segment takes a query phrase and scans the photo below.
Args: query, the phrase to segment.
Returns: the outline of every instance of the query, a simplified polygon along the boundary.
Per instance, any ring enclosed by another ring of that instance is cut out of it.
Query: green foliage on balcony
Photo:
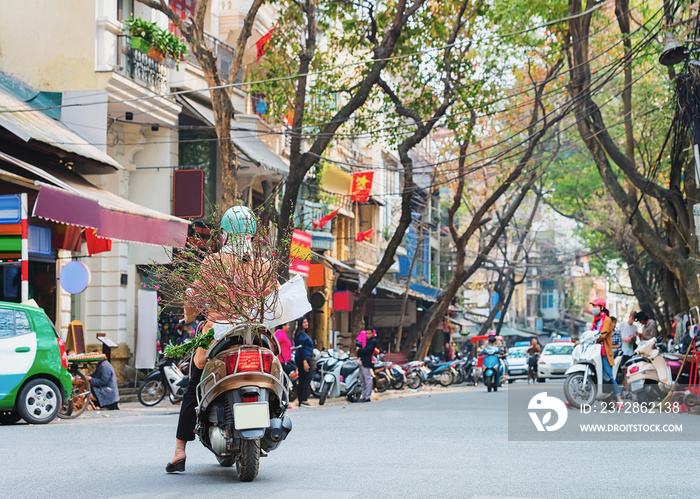
[[[139,38],[142,42],[155,47],[166,56],[178,61],[184,56],[188,54],[187,46],[183,43],[181,39],[168,31],[162,29],[154,22],[147,21],[140,18],[133,18],[124,21],[125,29],[133,37]]]

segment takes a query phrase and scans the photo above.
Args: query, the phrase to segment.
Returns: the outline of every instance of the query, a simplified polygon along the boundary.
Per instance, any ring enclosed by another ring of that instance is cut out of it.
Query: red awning
[[[153,217],[138,213],[139,210],[121,211],[106,203],[87,198],[81,195],[68,192],[58,188],[42,185],[35,204],[33,215],[57,222],[98,229],[98,236],[122,241],[144,243],[165,246],[184,247],[186,242],[188,222]],[[135,207],[140,206],[130,202]]]
[[[183,219],[162,213],[130,201],[96,186],[74,171],[40,168],[8,155],[0,151],[0,160],[21,168],[40,188],[34,207],[33,216],[44,218],[55,222],[98,229],[98,236],[116,240],[165,246],[184,247],[186,242],[189,222]]]

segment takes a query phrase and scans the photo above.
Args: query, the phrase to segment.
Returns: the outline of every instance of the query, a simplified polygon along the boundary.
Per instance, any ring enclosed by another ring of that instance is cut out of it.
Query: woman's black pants
[[[312,378],[313,373],[311,367],[308,372],[304,370],[303,362],[297,363],[299,375],[298,384],[299,382],[298,391],[298,397],[299,403],[308,401],[310,385]]]
[[[195,439],[194,431],[196,424],[196,407],[197,403],[196,396],[196,388],[201,378],[202,370],[197,368],[192,360],[190,364],[190,377],[188,387],[181,403],[181,406],[176,435],[176,439],[184,441],[191,441]]]

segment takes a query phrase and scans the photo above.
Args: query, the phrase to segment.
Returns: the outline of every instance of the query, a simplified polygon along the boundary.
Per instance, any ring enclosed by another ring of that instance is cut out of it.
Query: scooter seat
[[[679,356],[672,354],[664,353],[662,354],[663,358],[664,358],[668,360],[674,360],[678,361],[681,360]]]

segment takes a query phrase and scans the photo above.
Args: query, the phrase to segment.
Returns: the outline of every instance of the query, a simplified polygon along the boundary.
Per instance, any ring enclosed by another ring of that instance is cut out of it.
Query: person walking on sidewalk
[[[305,317],[298,321],[297,330],[295,336],[295,346],[300,347],[295,353],[295,361],[299,372],[298,387],[299,407],[313,407],[308,402],[308,398],[311,380],[313,375],[312,367],[313,363],[313,342],[307,333],[309,325],[307,317]]]
[[[367,330],[365,345],[357,350],[358,357],[360,358],[362,364],[360,367],[360,380],[362,388],[362,395],[358,402],[371,402],[372,386],[372,379],[371,370],[373,367],[373,357],[377,344],[374,332],[373,330]]]

